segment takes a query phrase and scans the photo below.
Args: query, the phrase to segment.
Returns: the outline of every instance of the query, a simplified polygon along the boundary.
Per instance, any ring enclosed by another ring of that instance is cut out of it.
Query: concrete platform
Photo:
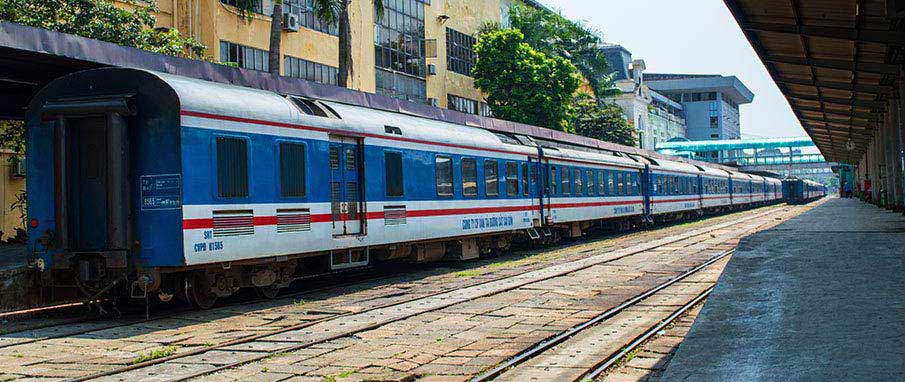
[[[760,232],[744,239],[686,338],[665,372],[662,381],[882,381],[905,380],[905,217],[856,200],[835,198],[770,230]]]

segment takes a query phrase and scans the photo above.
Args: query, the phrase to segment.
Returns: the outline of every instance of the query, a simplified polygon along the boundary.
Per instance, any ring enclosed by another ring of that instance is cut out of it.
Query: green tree
[[[627,121],[624,116],[624,111],[614,103],[602,102],[587,94],[581,93],[574,98],[573,103],[574,112],[570,121],[570,125],[576,134],[622,145],[633,146],[638,142],[634,129]]]
[[[580,84],[580,77],[576,69],[569,61],[559,57],[550,57],[531,48],[524,40],[523,34],[514,28],[494,31],[481,35],[474,49],[478,57],[472,73],[477,88],[487,94],[487,101],[496,117],[518,122],[532,124],[558,130],[564,130],[568,128],[567,118],[570,114],[572,96]]]
[[[588,26],[583,22],[574,22],[554,13],[548,11],[525,6],[515,5],[510,10],[509,16],[511,27],[519,30],[525,35],[525,42],[537,50],[551,56],[558,56],[569,60],[581,72],[582,76],[586,79],[598,98],[603,98],[617,94],[613,81],[612,71],[600,47],[603,42],[600,36],[600,32]]]
[[[156,29],[156,20],[152,13],[158,10],[155,2],[142,2],[126,0],[133,6],[132,10],[118,8],[110,0],[0,0],[0,20],[77,35],[165,54],[193,58],[201,58],[206,50],[205,46],[196,40],[182,35],[174,29],[168,31]]]

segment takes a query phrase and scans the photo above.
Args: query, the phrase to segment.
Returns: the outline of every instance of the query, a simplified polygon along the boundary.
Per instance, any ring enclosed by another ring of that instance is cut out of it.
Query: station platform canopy
[[[723,0],[781,91],[804,128],[829,161],[855,163],[867,152],[869,143],[892,99],[905,55],[905,0]]]

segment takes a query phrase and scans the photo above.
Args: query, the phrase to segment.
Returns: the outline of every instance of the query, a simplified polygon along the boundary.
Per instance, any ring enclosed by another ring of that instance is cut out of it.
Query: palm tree
[[[304,12],[313,12],[320,21],[329,24],[338,23],[339,56],[338,61],[338,86],[348,87],[354,64],[352,59],[351,30],[349,11],[352,0],[313,0],[310,8]],[[270,37],[269,60],[269,69],[271,73],[279,75],[280,71],[282,28],[283,0],[274,0]],[[251,12],[257,0],[239,0],[237,6],[245,12]],[[383,16],[384,10],[383,0],[372,0],[375,10],[375,16],[379,19]]]

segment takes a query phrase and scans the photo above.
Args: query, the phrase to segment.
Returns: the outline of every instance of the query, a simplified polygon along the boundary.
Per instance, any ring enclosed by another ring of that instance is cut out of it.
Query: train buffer
[[[665,371],[662,381],[820,381],[905,380],[905,356],[901,334],[905,329],[904,298],[902,292],[905,282],[905,217],[853,199],[833,199],[770,230],[762,231],[744,239],[686,338]]]

